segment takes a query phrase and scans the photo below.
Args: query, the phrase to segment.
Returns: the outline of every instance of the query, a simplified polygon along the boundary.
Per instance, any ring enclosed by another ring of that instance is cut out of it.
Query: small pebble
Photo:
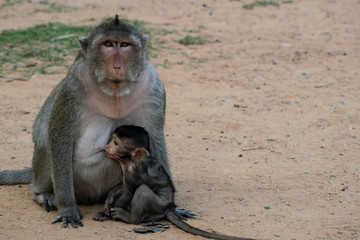
[[[272,206],[268,205],[263,208],[267,209],[271,209],[271,207]]]

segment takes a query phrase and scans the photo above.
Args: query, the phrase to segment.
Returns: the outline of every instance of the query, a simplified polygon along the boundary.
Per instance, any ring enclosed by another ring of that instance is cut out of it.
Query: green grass
[[[182,39],[178,41],[181,45],[182,44],[186,46],[191,45],[202,45],[206,43],[207,42],[208,42],[206,38],[203,37],[198,35],[199,36],[195,36],[185,35],[187,36]]]
[[[37,72],[43,74],[50,74],[54,73],[54,67],[61,67],[68,68],[80,48],[78,37],[87,35],[95,26],[72,26],[59,23],[49,23],[35,26],[27,29],[19,30],[6,30],[0,33],[0,74],[6,75],[15,72],[21,72],[26,79]],[[151,38],[147,53],[149,57],[158,57],[156,50],[160,47],[164,47],[167,41],[157,38]],[[145,33],[151,36],[153,33],[152,29],[146,28],[144,22],[136,20],[130,21],[126,19],[121,19],[121,21],[129,23],[133,25]],[[161,35],[176,33],[169,31],[162,31]],[[112,20],[113,17],[104,20]]]
[[[44,74],[53,72],[48,68],[55,66],[63,66],[67,67],[66,64],[69,60],[73,59],[79,48],[78,39],[79,37],[87,34],[93,27],[89,26],[70,26],[58,23],[49,23],[22,30],[6,30],[0,33],[0,73],[9,73],[15,71],[23,73],[25,77],[29,77],[36,72],[39,72]]]
[[[49,23],[35,26],[27,29],[17,30],[6,30],[0,33],[0,75],[9,77],[12,73],[20,73],[24,79],[28,79],[35,73],[48,74],[64,72],[72,62],[80,48],[78,38],[85,35],[95,27],[93,26],[72,26],[59,23]],[[180,34],[174,30],[154,29],[146,27],[144,22],[136,20],[130,21],[122,18],[121,21],[129,23],[133,25],[150,36],[147,54],[149,58],[153,58],[157,57],[160,49],[172,49],[169,40],[165,40],[163,37],[170,34]],[[201,45],[207,42],[207,39],[201,36],[192,36],[188,35],[177,42],[186,46],[195,44]],[[191,65],[197,65],[204,61],[201,59],[189,59]],[[179,62],[172,63],[166,60],[163,65],[167,67],[174,65],[184,64]],[[199,26],[198,29],[202,29],[205,27]],[[104,20],[112,20],[113,17]]]
[[[156,34],[162,35],[163,36],[171,34],[180,34],[175,30],[159,29],[160,30],[156,30]]]
[[[5,0],[5,3],[1,4],[0,7],[14,6],[14,5],[23,3],[23,0]]]
[[[270,0],[266,1],[256,1],[252,3],[246,4],[243,5],[244,8],[248,9],[252,9],[257,6],[266,6],[270,5],[278,7],[280,7],[280,4],[285,3],[293,3],[293,1],[291,0]]]
[[[202,25],[198,25],[198,27],[194,29],[185,29],[184,32],[193,33],[200,33],[201,31],[202,30],[206,28]]]
[[[209,42],[206,38],[200,35],[195,36],[191,35],[190,34],[194,34],[195,33],[200,34],[203,29],[205,29],[206,28],[202,25],[198,25],[195,29],[185,29],[182,31],[189,33],[191,33],[189,34],[188,34],[182,39],[178,40],[178,44],[179,43],[186,46],[193,45],[202,45],[208,42]]]
[[[68,6],[62,4],[49,2],[47,1],[40,1],[39,3],[47,7],[48,8],[40,9],[35,9],[34,11],[35,13],[40,12],[48,13],[61,12],[70,12],[76,10],[77,10],[77,8]]]
[[[171,66],[178,65],[183,65],[184,63],[184,61],[181,61],[171,62],[167,59],[165,59],[162,65],[162,67],[167,69],[171,67]]]

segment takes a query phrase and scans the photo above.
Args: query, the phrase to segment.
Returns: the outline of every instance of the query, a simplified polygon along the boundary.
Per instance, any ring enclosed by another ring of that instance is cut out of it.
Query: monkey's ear
[[[83,50],[86,51],[87,51],[89,40],[87,36],[82,36],[84,37],[80,37],[79,40],[80,43]]]
[[[145,158],[149,156],[149,152],[144,148],[137,148],[131,152],[131,155],[132,159],[135,163],[139,163],[143,161]]]
[[[141,39],[142,45],[144,49],[147,48],[148,43],[149,39],[149,35],[145,34],[143,34]]]

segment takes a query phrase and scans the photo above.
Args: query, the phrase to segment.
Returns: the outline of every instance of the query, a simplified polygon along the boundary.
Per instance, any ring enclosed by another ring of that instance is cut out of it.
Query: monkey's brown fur
[[[149,152],[150,141],[147,133],[143,128],[134,126],[121,126],[115,130],[109,143],[105,147],[105,152],[107,156],[120,164],[124,174],[122,183],[109,192],[107,198],[104,208],[104,212],[97,213],[94,217],[95,220],[102,221],[111,219],[123,221],[127,223],[136,224],[155,221],[160,219],[165,218],[181,229],[187,232],[209,238],[218,239],[241,240],[250,239],[207,232],[192,226],[186,223],[176,214],[175,210],[177,206],[174,202],[175,189],[172,180],[163,167]]]

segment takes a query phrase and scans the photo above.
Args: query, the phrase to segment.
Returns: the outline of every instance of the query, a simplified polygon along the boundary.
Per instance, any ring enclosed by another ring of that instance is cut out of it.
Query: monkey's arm
[[[69,223],[75,228],[79,226],[83,226],[81,220],[83,216],[80,212],[76,203],[74,191],[72,165],[74,144],[78,126],[75,123],[80,121],[77,118],[78,111],[77,106],[77,102],[69,87],[64,86],[53,106],[49,128],[51,159],[52,180],[53,180],[54,191],[58,209],[59,209],[59,216],[52,222],[55,223],[62,222],[64,227],[67,227]]]
[[[152,66],[151,68],[154,74],[155,82],[156,87],[152,90],[154,91],[152,95],[153,100],[150,109],[152,109],[152,116],[153,114],[152,122],[145,123],[146,129],[149,133],[151,148],[152,152],[151,153],[154,158],[162,165],[169,176],[171,177],[170,167],[169,166],[167,150],[165,138],[164,133],[165,115],[166,107],[166,92],[164,87],[155,70]]]

